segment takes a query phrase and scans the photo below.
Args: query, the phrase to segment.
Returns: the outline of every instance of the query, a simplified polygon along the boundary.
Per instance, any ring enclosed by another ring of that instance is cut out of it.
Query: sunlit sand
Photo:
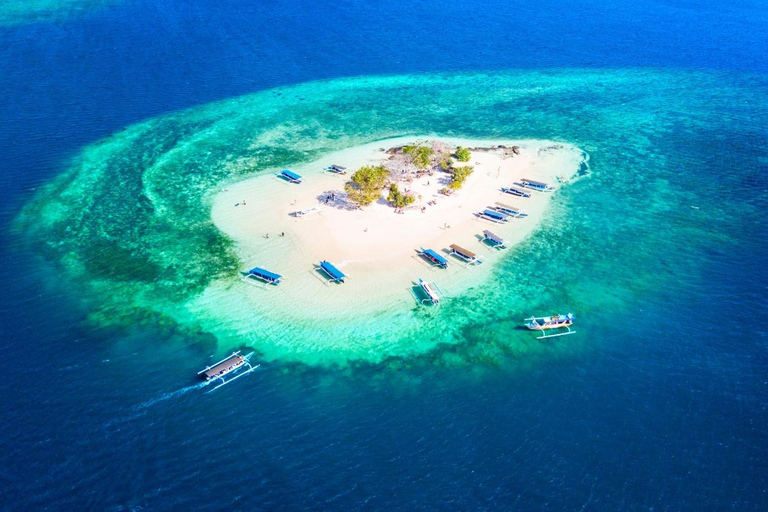
[[[318,161],[291,169],[305,177],[301,184],[292,184],[275,176],[279,171],[228,185],[213,197],[212,215],[216,226],[236,242],[243,269],[259,266],[283,275],[284,281],[269,294],[242,285],[242,297],[256,308],[277,307],[301,316],[333,316],[364,308],[387,307],[395,303],[411,305],[415,302],[410,290],[420,277],[436,282],[451,294],[457,294],[488,276],[495,262],[513,253],[494,249],[482,241],[483,230],[491,230],[513,246],[536,230],[554,193],[532,191],[530,198],[510,196],[500,190],[525,178],[546,182],[558,188],[560,179],[575,176],[583,159],[581,151],[569,145],[544,141],[492,141],[437,139],[446,145],[473,148],[470,161],[460,165],[473,165],[474,172],[459,191],[447,196],[440,193],[450,180],[450,174],[437,171],[422,176],[405,185],[418,199],[405,213],[398,213],[384,198],[359,210],[344,194],[344,184],[354,170],[364,165],[379,165],[391,157],[385,150],[396,146],[437,140],[411,137],[378,142],[330,154]],[[521,207],[528,215],[499,225],[475,215],[498,202]],[[315,268],[320,260],[329,260],[349,277],[344,284],[329,284],[324,275]],[[464,261],[448,254],[450,244],[457,244],[477,254],[483,261],[483,265],[468,267]],[[448,269],[435,268],[416,252],[421,248],[431,248],[449,260]],[[334,175],[322,170],[332,164],[342,165],[349,170],[347,175]],[[296,218],[293,212],[320,207],[319,213]],[[513,146],[518,146],[517,155],[510,150]]]

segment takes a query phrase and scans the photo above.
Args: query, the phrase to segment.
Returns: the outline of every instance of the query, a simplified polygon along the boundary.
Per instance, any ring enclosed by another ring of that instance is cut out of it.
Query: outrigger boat
[[[539,191],[545,192],[549,192],[555,189],[549,185],[545,183],[533,180],[527,179],[521,179],[521,183],[524,187]]]
[[[320,262],[320,269],[324,272],[330,277],[329,282],[339,282],[344,283],[347,276],[344,274],[332,264],[329,262],[324,260]]]
[[[528,323],[525,324],[528,329],[543,332],[542,336],[537,337],[537,339],[541,339],[574,334],[575,332],[570,329],[574,320],[573,314],[569,313],[565,315],[555,315],[547,317],[533,317],[525,319]],[[559,330],[564,328],[568,332],[561,332],[553,334],[543,334],[547,331],[552,330]]]
[[[279,176],[285,179],[291,183],[300,184],[302,180],[302,176],[292,171],[286,169],[281,172]]]
[[[332,164],[326,168],[327,171],[336,174],[340,174],[342,175],[347,174],[347,168],[334,164]]]
[[[431,262],[435,265],[443,268],[447,268],[448,264],[448,260],[433,250],[429,249],[420,248],[419,254]]]
[[[482,260],[474,253],[455,244],[449,246],[452,254],[466,261],[467,265],[474,264],[483,264]]]
[[[303,210],[293,212],[291,215],[298,218],[321,212],[324,208],[320,206],[316,206],[311,208]]]
[[[513,187],[501,187],[502,192],[520,197],[527,198],[531,197],[530,193],[520,189]]]
[[[259,267],[251,268],[244,277],[244,279],[254,278],[262,281],[267,284],[278,285],[282,278],[282,276]]]
[[[493,248],[500,249],[505,249],[508,247],[506,241],[502,238],[494,233],[488,230],[483,230],[484,240],[490,243]]]
[[[427,297],[421,300],[422,304],[426,303],[430,303],[434,305],[439,305],[440,301],[445,296],[438,286],[434,283],[428,282],[419,277],[419,285]]]
[[[488,209],[485,209],[483,212],[475,214],[479,217],[498,223],[504,223],[508,222],[508,215],[503,213]]]
[[[223,386],[253,371],[261,365],[252,366],[249,361],[253,354],[252,352],[244,356],[240,354],[240,351],[236,351],[229,356],[222,360],[201,370],[198,374],[207,383],[211,383],[219,380],[222,382],[215,386],[211,391]],[[229,379],[225,378],[228,375],[236,373],[245,368],[248,369]]]
[[[526,217],[528,214],[523,210],[515,206],[514,206],[499,202],[495,202],[494,210],[516,218],[522,217]]]

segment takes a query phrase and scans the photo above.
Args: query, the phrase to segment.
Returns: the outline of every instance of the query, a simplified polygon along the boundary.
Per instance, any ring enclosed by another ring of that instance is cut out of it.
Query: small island
[[[212,216],[216,226],[235,241],[243,271],[258,266],[284,276],[279,287],[266,297],[263,291],[242,286],[242,296],[258,311],[276,307],[300,317],[331,317],[355,311],[412,307],[416,302],[410,292],[422,278],[432,281],[455,296],[491,275],[494,264],[512,252],[501,250],[483,233],[488,230],[502,239],[508,249],[529,236],[538,226],[555,190],[577,174],[585,155],[573,145],[543,141],[487,141],[438,138],[400,138],[346,149],[290,170],[290,180],[279,171],[227,184],[213,197]],[[349,278],[342,284],[330,286],[317,267],[321,260],[330,261]],[[447,261],[449,265],[436,265],[420,251],[430,249]],[[469,261],[450,247],[466,248],[478,261]],[[505,188],[524,190],[526,198],[503,192]],[[547,183],[546,191],[537,190],[536,184]]]

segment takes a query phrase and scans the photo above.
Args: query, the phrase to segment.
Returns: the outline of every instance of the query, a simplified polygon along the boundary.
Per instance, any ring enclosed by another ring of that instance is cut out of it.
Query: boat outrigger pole
[[[225,379],[222,377],[217,378],[222,382],[210,390],[213,391],[241,377],[246,375],[260,367],[260,365],[253,366],[247,362],[245,364],[249,368],[242,373],[241,373],[229,379]]]
[[[566,315],[556,315],[545,317],[532,317],[525,319],[526,323],[526,327],[530,330],[542,331],[542,335],[537,337],[537,339],[543,339],[568,335],[577,333],[570,329],[574,321],[574,317],[570,312]],[[545,334],[547,330],[559,331],[563,329],[567,332],[556,332],[552,334]]]
[[[257,369],[260,365],[252,366],[249,361],[253,354],[252,352],[244,356],[240,355],[240,351],[236,351],[229,356],[216,363],[205,368],[197,374],[209,384],[219,381],[221,382],[210,391],[213,391]],[[246,370],[233,377],[227,379],[226,376],[237,372],[247,367]]]

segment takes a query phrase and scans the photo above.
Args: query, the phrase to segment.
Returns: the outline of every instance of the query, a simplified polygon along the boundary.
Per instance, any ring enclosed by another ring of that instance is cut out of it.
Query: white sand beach
[[[511,245],[519,243],[536,229],[556,192],[531,192],[530,199],[503,194],[501,187],[512,186],[522,178],[538,180],[559,188],[557,176],[575,177],[582,159],[582,152],[574,146],[546,141],[503,141],[467,140],[427,137],[409,137],[382,141],[333,153],[313,163],[290,168],[303,176],[302,184],[291,184],[275,176],[280,170],[228,185],[213,197],[212,216],[216,226],[236,242],[243,270],[258,266],[285,276],[282,283],[268,292],[246,284],[241,284],[243,300],[255,308],[278,307],[304,317],[344,315],[359,308],[377,306],[387,310],[397,303],[412,307],[416,302],[410,291],[420,277],[438,283],[441,288],[454,296],[488,276],[494,264],[511,254],[511,250],[495,250],[482,241],[482,230],[490,230],[501,236]],[[399,215],[384,199],[361,209],[355,209],[344,192],[344,184],[355,170],[364,165],[379,165],[391,156],[383,150],[398,146],[436,140],[453,147],[460,145],[468,148],[519,147],[519,155],[500,149],[472,150],[470,161],[459,165],[473,165],[475,170],[460,190],[447,197],[438,192],[450,181],[450,175],[442,172],[429,173],[405,186],[419,198],[411,208]],[[474,215],[497,202],[520,207],[528,213],[528,217],[511,219],[507,224],[497,224]],[[316,268],[319,260],[329,260],[349,277],[344,284],[330,284]],[[482,265],[469,267],[460,259],[447,253],[450,244],[456,244],[476,253],[483,261]],[[417,253],[420,247],[432,249],[446,257],[450,263],[447,269],[435,268]],[[322,171],[332,163],[348,168],[348,175],[335,175]],[[298,218],[291,213],[320,206],[321,212]]]

